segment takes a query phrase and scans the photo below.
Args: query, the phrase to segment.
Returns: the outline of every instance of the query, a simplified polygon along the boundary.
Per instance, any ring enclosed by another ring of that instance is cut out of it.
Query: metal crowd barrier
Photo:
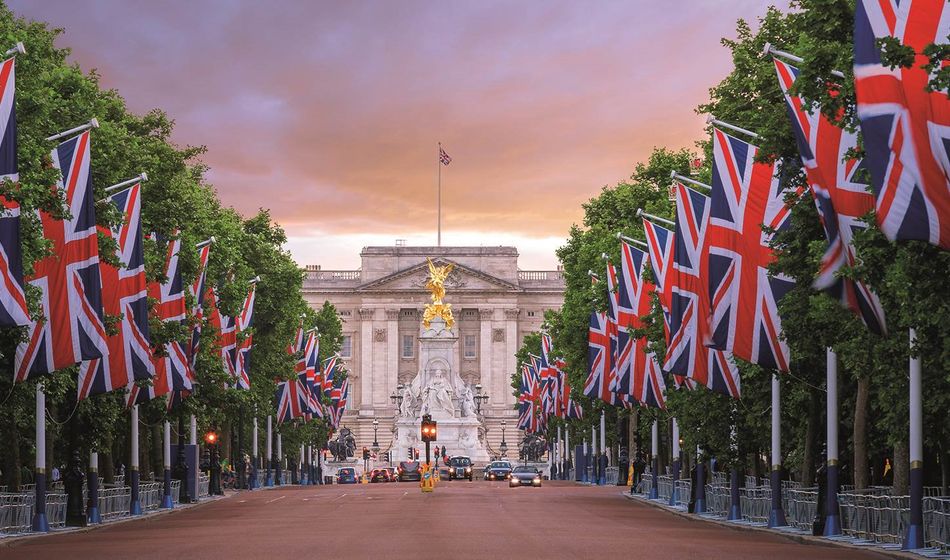
[[[203,473],[198,473],[198,491],[197,493],[199,497],[210,496],[209,490],[210,476]]]
[[[904,528],[909,516],[909,496],[876,495],[843,493],[839,495],[839,504],[841,515],[842,533],[860,540],[881,543],[901,543]]]
[[[131,488],[123,486],[116,487],[101,487],[99,490],[99,498],[98,502],[101,516],[104,521],[129,514],[131,502]]]
[[[162,496],[164,492],[164,486],[163,482],[140,482],[139,494],[140,504],[144,511],[154,510],[159,508],[161,504]]]
[[[725,477],[718,478],[714,476],[714,483],[706,485],[706,511],[710,514],[722,517],[727,517],[729,509],[731,497],[731,493],[729,484],[723,480]]]
[[[619,477],[619,467],[606,467],[606,485],[616,485]]]
[[[771,506],[771,488],[767,486],[752,487],[740,488],[740,505],[742,512],[742,518],[747,521],[754,523],[767,523],[769,517]]]
[[[791,526],[808,531],[812,530],[814,521],[817,513],[818,487],[804,488],[799,487],[783,489],[782,501],[787,523]]]
[[[31,493],[0,493],[0,534],[5,534],[25,532],[30,530],[35,495]]]
[[[675,482],[676,494],[676,498],[675,502],[677,506],[681,506],[687,509],[691,498],[691,481],[688,479],[680,479]]]
[[[657,477],[657,487],[659,499],[668,502],[672,494],[673,488],[673,484],[672,477],[668,475],[661,475]]]
[[[924,535],[926,546],[939,549],[944,554],[950,553],[950,497],[925,497],[923,506],[924,512]]]
[[[642,473],[641,474],[640,480],[635,491],[643,495],[648,496],[651,494],[652,486],[652,474],[648,472]]]

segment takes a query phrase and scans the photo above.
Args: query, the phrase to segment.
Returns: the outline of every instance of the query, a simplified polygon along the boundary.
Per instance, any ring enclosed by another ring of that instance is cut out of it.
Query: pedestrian
[[[51,471],[51,479],[54,483],[59,481],[61,476],[61,472],[59,468],[57,468],[59,467],[54,465]]]

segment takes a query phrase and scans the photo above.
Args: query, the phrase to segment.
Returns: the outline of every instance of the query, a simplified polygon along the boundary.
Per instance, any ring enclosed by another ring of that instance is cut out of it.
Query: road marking
[[[333,502],[334,501],[343,497],[347,495],[348,494],[344,493],[334,498],[333,497]]]
[[[287,496],[283,495],[282,496],[272,499],[265,503],[269,504],[279,500],[283,499]]]
[[[245,503],[248,501],[246,500],[240,500],[239,503]]]

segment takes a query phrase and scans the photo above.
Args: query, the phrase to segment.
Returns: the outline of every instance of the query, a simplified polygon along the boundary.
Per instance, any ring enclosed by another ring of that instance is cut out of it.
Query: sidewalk
[[[627,491],[620,494],[624,497],[639,503],[646,504],[674,515],[695,521],[700,521],[714,524],[734,530],[760,532],[776,535],[798,543],[830,545],[857,550],[870,550],[894,558],[905,560],[919,560],[923,558],[950,559],[950,555],[942,554],[937,549],[921,549],[917,551],[902,551],[899,544],[887,545],[858,540],[847,536],[829,537],[815,536],[805,531],[793,527],[771,528],[766,525],[743,520],[729,521],[718,516],[705,514],[699,515],[687,513],[683,507],[673,507],[662,501],[652,500],[640,494],[631,494]]]

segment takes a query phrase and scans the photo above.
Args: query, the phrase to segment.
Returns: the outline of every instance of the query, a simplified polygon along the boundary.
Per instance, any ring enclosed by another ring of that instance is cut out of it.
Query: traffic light
[[[368,460],[370,457],[370,453],[368,448],[364,446],[363,449],[363,458],[364,460]]]
[[[421,429],[421,440],[424,442],[431,442],[437,440],[437,425],[436,421],[432,420],[430,414],[426,414],[422,416]]]

